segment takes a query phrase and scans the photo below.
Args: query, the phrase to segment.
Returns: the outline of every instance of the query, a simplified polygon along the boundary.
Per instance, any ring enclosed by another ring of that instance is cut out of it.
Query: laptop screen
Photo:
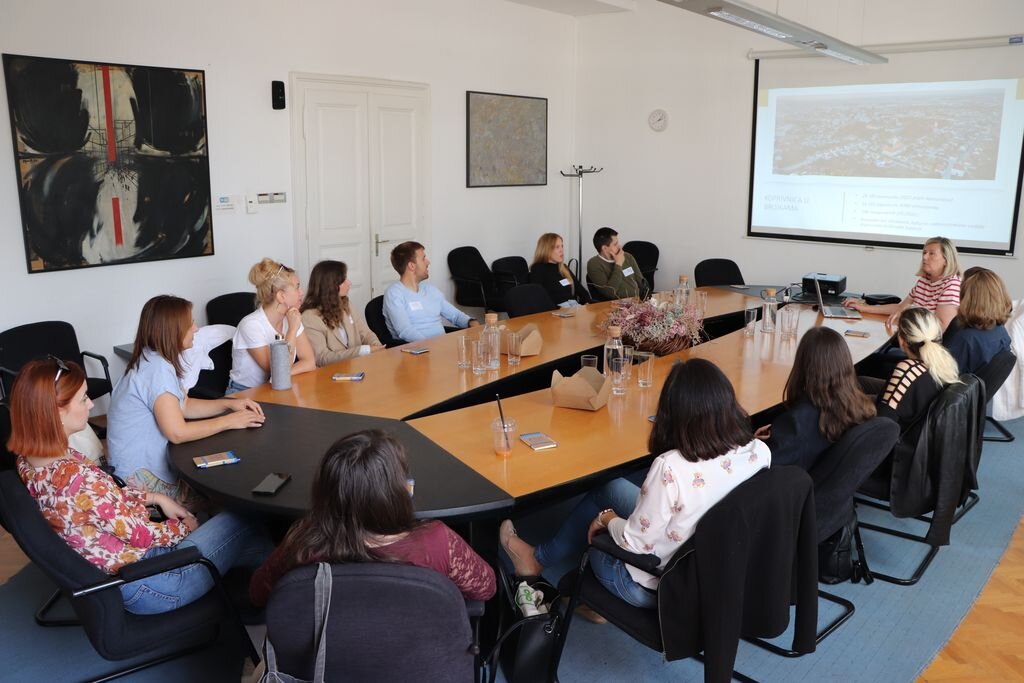
[[[814,279],[817,301],[818,301],[819,309],[823,311],[825,307],[824,304],[819,281],[817,277],[817,273],[815,273]]]

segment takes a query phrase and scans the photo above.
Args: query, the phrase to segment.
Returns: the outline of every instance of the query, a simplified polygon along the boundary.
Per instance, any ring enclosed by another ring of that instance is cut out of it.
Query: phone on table
[[[343,381],[362,381],[365,376],[365,372],[359,372],[357,373],[334,373],[332,376],[332,381],[338,382]]]
[[[575,313],[571,312],[555,311],[551,313],[553,316],[561,318],[570,318],[575,317]]]
[[[403,348],[401,352],[408,353],[414,355],[420,355],[429,352],[429,349],[425,347],[415,347],[413,348]]]
[[[291,479],[291,475],[287,473],[270,473],[255,487],[251,490],[254,495],[270,496],[275,494]]]
[[[867,338],[871,335],[869,332],[851,329],[848,329],[844,331],[845,336],[863,338]]]

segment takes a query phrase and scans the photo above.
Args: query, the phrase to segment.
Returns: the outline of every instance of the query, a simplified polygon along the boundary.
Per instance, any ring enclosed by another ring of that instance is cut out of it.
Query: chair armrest
[[[460,282],[469,285],[475,285],[479,289],[481,300],[486,309],[489,302],[488,301],[484,285],[483,280],[478,278],[457,277],[453,276],[452,278],[457,286]]]
[[[71,594],[71,598],[78,598],[112,588],[143,578],[163,573],[169,570],[200,562],[208,563],[195,546],[189,546],[184,548],[126,565],[116,574],[105,581],[78,589]]]
[[[88,351],[83,350],[81,353],[82,357],[89,357],[99,361],[100,362],[104,372],[105,378],[107,382],[112,384],[109,372],[109,365],[105,356]]]
[[[655,554],[637,554],[624,550],[616,544],[609,534],[604,533],[594,536],[591,546],[592,549],[600,550],[630,565],[659,577],[662,573],[658,568],[662,560]]]
[[[481,617],[485,611],[485,604],[483,601],[466,599],[465,602],[467,614],[470,618]]]

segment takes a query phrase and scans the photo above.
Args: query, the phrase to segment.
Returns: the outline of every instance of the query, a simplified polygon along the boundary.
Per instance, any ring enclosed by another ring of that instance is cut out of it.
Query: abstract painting
[[[467,91],[467,187],[531,186],[547,184],[547,99],[480,92]]]
[[[28,273],[208,255],[213,254],[213,242],[204,71],[88,62],[3,54],[3,62],[13,138]]]

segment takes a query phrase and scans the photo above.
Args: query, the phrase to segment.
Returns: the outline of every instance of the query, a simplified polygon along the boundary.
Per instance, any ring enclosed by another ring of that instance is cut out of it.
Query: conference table
[[[502,322],[508,331],[533,323],[542,333],[543,347],[537,356],[525,357],[517,368],[506,365],[481,375],[457,367],[457,336],[479,334],[481,328],[471,328],[407,346],[425,346],[430,352],[418,356],[403,352],[400,346],[293,377],[292,389],[274,392],[268,384],[240,393],[262,403],[269,419],[261,429],[227,432],[196,442],[171,446],[171,461],[187,482],[226,504],[294,518],[308,508],[308,493],[317,462],[333,439],[364,428],[381,428],[397,435],[407,447],[418,515],[450,519],[488,518],[545,497],[570,495],[594,482],[642,465],[648,454],[649,417],[655,413],[662,384],[676,360],[703,357],[717,364],[734,384],[740,404],[753,416],[779,404],[800,335],[814,325],[827,325],[841,332],[851,328],[869,333],[867,338],[846,337],[855,363],[870,354],[888,338],[882,316],[867,316],[862,320],[825,320],[809,306],[801,305],[797,338],[784,340],[779,332],[763,334],[758,323],[752,338],[740,329],[678,353],[654,359],[654,386],[639,389],[634,378],[625,395],[611,397],[606,407],[594,412],[554,407],[549,386],[552,368],[568,363],[578,369],[578,355],[602,347],[605,335],[600,327],[615,301],[574,308],[575,317],[560,318],[546,312]],[[493,394],[501,393],[506,416],[517,420],[517,433],[543,431],[560,444],[557,448],[536,452],[515,439],[511,454],[502,458],[494,453],[489,423],[497,414]],[[759,303],[755,289],[708,288],[708,320],[742,311]],[[289,472],[293,479],[278,495],[266,499],[249,492],[268,472]],[[191,457],[235,449],[242,463],[202,471],[193,467]],[[523,377],[534,377],[534,385],[546,387],[511,395],[502,390]],[[333,382],[334,372],[366,372],[363,382]],[[460,403],[460,397],[476,395],[476,399]]]

